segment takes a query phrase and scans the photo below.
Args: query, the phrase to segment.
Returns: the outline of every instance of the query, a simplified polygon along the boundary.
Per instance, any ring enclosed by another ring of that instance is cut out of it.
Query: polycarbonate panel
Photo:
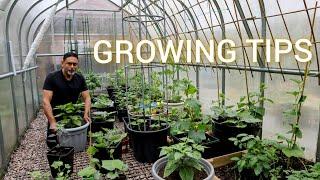
[[[292,120],[287,120],[283,115],[283,111],[288,110],[292,104],[294,99],[292,95],[286,94],[286,92],[290,91],[297,90],[297,85],[288,79],[295,79],[300,80],[300,78],[296,76],[292,76],[286,75],[286,81],[284,82],[281,76],[273,76],[273,80],[267,79],[268,88],[266,91],[265,96],[272,99],[276,103],[272,104],[266,104],[266,114],[264,119],[263,128],[263,137],[274,138],[277,133],[284,133],[290,130],[288,122],[295,122]],[[299,142],[302,147],[305,147],[305,158],[311,160],[315,160],[315,156],[317,145],[319,122],[319,104],[320,98],[319,91],[320,89],[317,83],[319,79],[315,78],[309,77],[306,84],[305,95],[308,97],[302,107],[302,114],[299,124],[302,130],[303,136],[302,140]]]
[[[213,68],[208,67],[206,68],[201,68],[199,72],[200,76],[200,80],[199,82],[200,86],[199,91],[199,99],[201,103],[203,112],[207,114],[210,114],[210,108],[212,105],[212,101],[213,101],[217,100],[218,94],[218,89],[217,76],[218,76],[220,85],[220,94],[221,92],[221,70]],[[218,75],[217,74],[218,71]]]
[[[237,101],[238,103],[240,99],[240,97],[245,96],[247,95],[246,88],[246,84],[245,75],[244,71],[241,71],[241,75],[238,70],[229,70],[231,71],[225,70],[226,82],[225,87],[226,91],[225,95],[227,99],[225,104],[232,105],[236,105]],[[247,71],[247,76],[249,93],[252,92],[259,92],[260,80],[260,73],[254,72],[252,72],[253,76],[253,78],[250,71]]]
[[[34,115],[33,108],[32,96],[32,92],[30,80],[30,72],[26,72],[28,73],[25,73],[26,77],[25,81],[26,99],[27,106],[28,116],[28,121],[30,122],[32,119]]]
[[[4,149],[5,157],[3,158],[7,159],[10,155],[11,151],[13,150],[14,146],[16,143],[16,138],[17,138],[15,122],[14,115],[14,110],[12,94],[11,89],[12,91],[10,80],[10,78],[8,78],[0,80],[0,93],[1,91],[0,97],[1,101],[0,106],[0,111],[2,130],[2,134],[4,142]]]
[[[24,95],[23,91],[25,90],[23,88],[22,75],[20,74],[16,76],[15,75],[13,79],[14,81],[14,87],[16,99],[16,109],[18,114],[19,132],[19,136],[20,134],[21,136],[25,129],[27,124],[26,122],[27,118],[25,113],[26,111],[25,107],[26,108],[24,100]]]
[[[4,26],[0,27],[0,74],[1,74],[5,73],[9,71],[8,67],[8,63],[6,51],[6,45],[4,37]],[[5,24],[5,16],[4,12],[0,11],[0,24]]]
[[[35,106],[35,110],[38,110],[39,106],[38,93],[37,85],[37,81],[36,77],[37,78],[36,74],[36,70],[32,70],[31,72],[33,87],[33,95]]]

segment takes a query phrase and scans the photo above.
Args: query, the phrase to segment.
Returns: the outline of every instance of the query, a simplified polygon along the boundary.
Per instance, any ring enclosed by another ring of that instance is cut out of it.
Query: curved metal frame
[[[156,15],[131,15],[133,16],[129,16],[123,17],[123,20],[129,22],[150,22],[161,21],[165,18],[164,17]],[[134,18],[135,19],[141,17],[139,18],[144,17],[145,17],[154,19],[154,20],[143,20],[141,21],[137,20],[133,20],[130,18]],[[155,19],[153,18],[157,18]]]

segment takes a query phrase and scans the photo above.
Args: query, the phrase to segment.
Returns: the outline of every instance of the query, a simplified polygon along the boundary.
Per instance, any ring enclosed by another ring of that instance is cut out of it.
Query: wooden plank
[[[215,167],[213,168],[217,168],[223,166],[224,166],[233,162],[231,159],[233,157],[238,157],[242,156],[243,153],[245,153],[245,151],[240,151],[236,152],[220,156],[208,159],[207,160]]]

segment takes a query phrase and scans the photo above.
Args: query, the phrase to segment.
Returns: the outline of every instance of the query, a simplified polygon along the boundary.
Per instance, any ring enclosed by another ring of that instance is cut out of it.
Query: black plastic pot
[[[102,160],[107,160],[118,159],[122,159],[122,142],[119,142],[115,147],[105,148],[100,148],[99,147],[98,152],[94,153],[96,154],[92,157],[100,160],[100,164],[102,164]],[[109,172],[105,169],[101,168],[99,170],[101,174],[106,174]],[[114,150],[113,154],[113,158],[111,157],[109,152],[113,149]]]
[[[115,147],[105,148],[101,148],[101,149],[99,148],[95,155],[93,157],[98,159],[101,160],[107,160],[118,159],[122,159],[122,142],[118,143]],[[109,153],[111,149],[114,149],[113,156],[113,158],[111,157]]]
[[[204,152],[200,153],[202,154],[202,158],[206,159],[219,156],[221,155],[220,148],[218,146],[220,142],[221,141],[217,138],[213,136],[206,133],[206,140],[201,143],[201,145],[205,146]],[[187,136],[186,132],[185,134],[180,134],[172,136],[173,138],[174,143],[178,143],[182,141],[180,139],[184,137],[188,137]]]
[[[55,147],[48,152],[47,153],[47,157],[49,164],[52,176],[55,177],[57,176],[58,171],[52,167],[51,166],[54,161],[62,161],[64,165],[65,164],[69,164],[71,166],[69,176],[73,171],[73,167],[74,151],[74,147],[65,147],[61,146],[59,147]],[[66,174],[67,173],[67,169],[64,173]]]
[[[244,133],[257,136],[261,130],[261,129],[258,124],[249,124],[244,128],[240,128],[228,125],[224,123],[221,123],[225,120],[221,118],[213,120],[214,124],[214,128],[213,130],[214,136],[218,138],[220,141],[218,144],[219,152],[220,150],[220,155],[236,152],[241,150],[241,149],[234,145],[232,141],[228,140],[230,139],[228,138],[235,137],[239,134]]]
[[[159,157],[160,151],[160,147],[168,145],[167,144],[167,136],[169,132],[170,126],[166,123],[162,123],[166,125],[165,126],[159,130],[154,131],[150,129],[150,125],[153,123],[158,123],[158,121],[150,119],[146,119],[146,121],[148,125],[148,127],[146,127],[146,131],[140,131],[132,129],[132,128],[129,123],[129,119],[128,118],[124,118],[124,122],[129,136],[129,143],[131,140],[134,155],[135,159],[140,162],[146,162],[151,163],[156,161]]]
[[[110,86],[108,88],[107,86],[107,91],[110,99],[113,101],[115,101],[115,97],[114,93],[115,91],[114,87]]]
[[[124,117],[128,117],[128,114],[127,109],[122,109],[124,110],[118,110],[117,112],[117,116],[120,122],[122,122]]]

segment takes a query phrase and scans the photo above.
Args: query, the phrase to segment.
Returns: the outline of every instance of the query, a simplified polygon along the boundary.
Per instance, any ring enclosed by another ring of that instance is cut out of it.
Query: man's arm
[[[47,90],[43,90],[43,104],[44,112],[48,120],[50,125],[50,129],[56,130],[57,129],[56,124],[56,120],[53,114],[52,107],[50,103],[52,98],[53,92],[54,91]]]
[[[89,92],[89,90],[85,90],[87,91],[84,91],[81,93],[83,100],[85,104],[84,116],[84,120],[87,122],[90,122],[90,112],[91,104],[91,100]]]

